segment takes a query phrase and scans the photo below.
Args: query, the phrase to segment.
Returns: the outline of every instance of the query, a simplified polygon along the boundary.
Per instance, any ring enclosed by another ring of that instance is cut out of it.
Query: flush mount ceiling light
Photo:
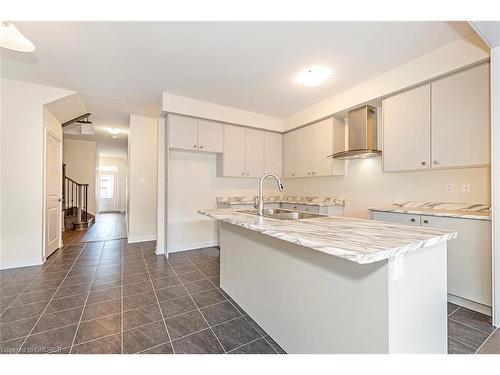
[[[115,135],[119,134],[120,132],[120,130],[118,129],[112,128],[107,130],[110,134]]]
[[[322,66],[316,65],[318,66],[311,66],[305,69],[298,74],[296,78],[296,81],[301,84],[308,87],[317,87],[323,83],[332,76],[332,71],[328,67]]]
[[[27,38],[10,22],[6,21],[2,21],[0,28],[0,46],[5,48],[20,52],[33,52],[35,49],[35,45]]]

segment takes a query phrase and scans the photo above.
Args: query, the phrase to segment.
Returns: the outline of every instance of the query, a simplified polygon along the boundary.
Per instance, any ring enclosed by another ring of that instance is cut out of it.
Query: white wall
[[[466,39],[461,39],[447,45],[402,65],[392,70],[373,78],[345,91],[299,111],[285,118],[283,130],[287,131],[300,126],[332,115],[381,97],[387,96],[396,92],[436,78],[443,75],[489,59],[489,49],[476,34],[472,34]]]
[[[127,219],[128,225],[128,242],[134,242],[152,240],[156,240],[157,222],[157,119],[134,115],[130,115],[130,122],[129,147],[128,153],[129,185]]]
[[[394,200],[416,200],[454,202],[490,203],[490,182],[489,167],[477,168],[397,173],[382,173],[381,157],[347,161],[346,176],[323,177],[304,179],[288,179],[284,180],[285,188],[284,194],[331,196],[346,199],[345,216],[368,218],[368,207],[391,205]],[[471,183],[471,193],[461,193],[461,187],[462,183]],[[453,183],[455,188],[454,193],[446,193],[446,187],[447,183]]]
[[[1,211],[0,216],[0,268],[7,268],[41,264],[42,260],[43,220],[43,168],[44,126],[43,105],[74,93],[67,90],[7,79],[1,79],[1,128],[0,166],[1,179],[0,202]]]
[[[99,166],[114,166],[117,168],[116,177],[116,210],[125,212],[127,204],[127,158],[119,158],[100,156],[99,159]]]
[[[96,208],[96,169],[97,165],[96,150],[96,142],[64,138],[63,151],[63,161],[66,165],[66,176],[81,184],[89,184],[88,191],[88,212],[94,215],[97,213]]]
[[[239,178],[217,177],[217,162],[215,154],[184,151],[169,151],[168,180],[168,215],[167,238],[167,251],[171,252],[217,245],[217,227],[215,221],[197,213],[199,209],[216,208],[216,196],[246,195],[255,196],[258,191],[258,178]],[[274,193],[279,194],[275,181],[268,180],[266,184],[266,193]]]
[[[163,103],[162,111],[166,113],[172,113],[181,114],[223,122],[276,131],[283,131],[283,120],[279,118],[220,105],[184,97],[179,96],[164,92],[162,97]]]

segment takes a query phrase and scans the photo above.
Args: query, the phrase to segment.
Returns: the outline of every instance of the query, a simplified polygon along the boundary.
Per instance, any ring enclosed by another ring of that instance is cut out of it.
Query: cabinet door
[[[422,216],[422,226],[458,231],[458,237],[448,242],[447,258],[448,260],[448,293],[472,301],[491,307],[492,282],[491,267],[491,221],[429,216]]]
[[[420,215],[409,214],[401,213],[386,212],[378,211],[372,211],[371,214],[372,220],[383,221],[400,224],[415,226],[420,226],[421,222]]]
[[[312,165],[312,170],[311,172],[312,176],[325,176],[332,175],[333,170],[333,158],[326,158],[333,153],[333,123],[332,117],[309,126],[312,128],[313,142],[312,152],[313,156]]]
[[[289,178],[296,177],[296,166],[297,132],[293,131],[288,133],[284,134],[283,139],[283,174],[285,178]]]
[[[383,136],[384,141],[383,150],[383,157],[384,171],[389,172],[394,171],[417,170],[430,168],[430,85],[424,85],[383,100],[383,119],[384,123]]]
[[[489,64],[483,64],[439,80],[431,84],[432,90],[432,168],[483,165],[490,164],[490,142],[489,79]]]
[[[198,150],[208,152],[223,152],[223,124],[217,122],[204,120],[198,120]]]
[[[248,177],[261,177],[264,172],[264,164],[265,142],[265,131],[250,129],[246,128],[245,155],[245,175]]]
[[[296,154],[295,165],[296,163],[296,177],[308,177],[312,176],[313,168],[313,151],[314,147],[313,142],[313,126],[307,126],[298,130],[297,131]]]
[[[197,150],[197,124],[198,120],[195,118],[183,116],[175,115],[169,115],[169,121],[170,133],[169,140],[170,148],[193,150]]]
[[[346,150],[346,128],[344,120],[332,118],[333,126],[333,140],[332,153],[340,152]],[[345,160],[334,159],[332,160],[333,166],[333,175],[345,175]]]
[[[273,173],[281,177],[283,172],[283,137],[281,134],[270,132],[265,132],[265,141],[264,164],[264,173]]]
[[[245,176],[245,129],[246,128],[228,125],[224,125],[224,142],[223,165],[223,176],[233,176],[238,177]]]

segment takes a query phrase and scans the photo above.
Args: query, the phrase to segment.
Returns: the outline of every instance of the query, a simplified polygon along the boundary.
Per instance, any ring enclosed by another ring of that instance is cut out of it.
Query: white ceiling
[[[2,76],[73,90],[79,93],[93,117],[94,123],[111,127],[127,127],[130,113],[148,116],[158,116],[160,109],[160,98],[163,91],[196,99],[279,117],[288,115],[471,33],[473,29],[465,22],[16,22],[17,27],[34,42],[37,48],[33,54],[24,54],[2,49]],[[300,87],[293,81],[296,73],[310,64],[324,64],[334,69],[334,76],[325,85],[315,88]]]

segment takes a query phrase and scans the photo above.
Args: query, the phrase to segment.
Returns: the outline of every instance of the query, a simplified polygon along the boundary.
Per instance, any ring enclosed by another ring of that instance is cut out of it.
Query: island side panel
[[[404,254],[402,258],[390,258],[389,263],[389,330],[390,334],[389,349],[390,353],[424,353],[447,354],[447,241],[437,244]]]
[[[388,353],[389,338],[388,333],[388,261],[362,265],[222,222],[220,226],[221,262],[221,287],[289,353]]]

